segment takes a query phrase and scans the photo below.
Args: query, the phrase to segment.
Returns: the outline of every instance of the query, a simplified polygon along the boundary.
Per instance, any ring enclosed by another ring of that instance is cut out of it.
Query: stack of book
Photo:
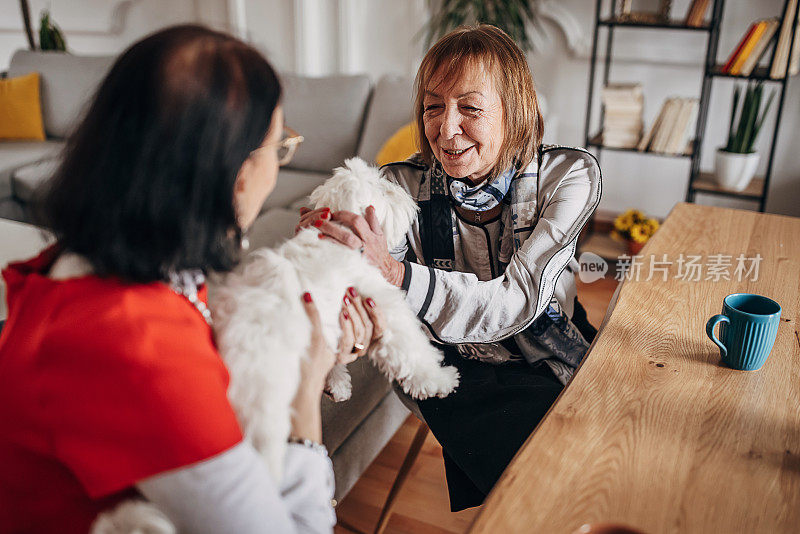
[[[710,0],[693,0],[690,6],[685,22],[686,26],[699,27],[703,26],[706,12],[710,3]]]
[[[603,145],[610,147],[623,148],[632,148],[636,147],[641,138],[643,127],[643,94],[641,84],[610,84],[602,90],[602,100],[604,107],[604,116],[602,136]]]
[[[778,17],[758,20],[752,23],[730,55],[720,71],[729,75],[750,76],[754,69],[769,50],[773,50],[769,76],[774,79],[782,79],[787,75],[787,59],[789,76],[800,73],[800,31],[795,31],[794,44],[792,48],[792,28],[798,26],[798,0],[788,0],[783,18]],[[788,55],[792,50],[790,61]],[[774,50],[770,45],[774,43]]]
[[[781,79],[787,76],[787,60],[791,48],[791,58],[789,62],[788,73],[789,76],[796,75],[800,70],[800,28],[797,27],[800,22],[800,10],[798,10],[798,0],[789,0],[781,24],[780,33],[777,41],[772,63],[770,70],[770,77],[774,79]],[[792,46],[792,33],[794,27],[794,42]]]
[[[690,142],[695,129],[699,102],[697,98],[672,97],[667,99],[663,105],[656,119],[638,144],[637,149],[641,151],[647,151],[677,155],[689,153],[691,149]]]
[[[733,75],[749,76],[762,57],[766,52],[769,45],[773,40],[780,25],[780,18],[761,19],[753,23],[735,48],[722,68],[722,72]]]

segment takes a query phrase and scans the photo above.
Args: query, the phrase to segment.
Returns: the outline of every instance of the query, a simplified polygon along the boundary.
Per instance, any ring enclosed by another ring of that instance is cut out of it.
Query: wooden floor
[[[465,532],[471,524],[479,508],[475,508],[456,513],[450,513],[441,448],[430,433],[399,497],[386,531],[393,534],[421,534],[458,533]],[[339,522],[335,529],[336,534],[363,533],[372,532],[379,516],[382,506],[415,433],[418,423],[414,416],[410,416],[348,494],[337,506]],[[603,279],[587,285],[577,282],[580,301],[587,310],[590,322],[599,328],[616,285],[616,281],[608,275]]]

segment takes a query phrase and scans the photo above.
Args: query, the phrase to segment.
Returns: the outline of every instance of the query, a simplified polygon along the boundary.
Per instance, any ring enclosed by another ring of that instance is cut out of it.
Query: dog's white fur
[[[361,295],[371,297],[383,312],[386,322],[384,334],[369,350],[368,356],[389,379],[396,380],[405,392],[417,399],[450,394],[459,382],[456,368],[441,366],[442,353],[432,346],[417,319],[405,302],[402,291],[385,281],[378,269],[369,264],[358,252],[331,241],[318,239],[316,230],[305,229],[276,249],[261,249],[252,253],[244,264],[211,288],[210,299],[219,350],[230,372],[229,397],[245,434],[262,456],[275,480],[280,479],[287,438],[290,431],[291,403],[299,385],[301,360],[306,355],[311,334],[311,324],[301,303],[302,292],[310,291],[323,322],[323,335],[333,351],[337,347],[340,331],[338,320],[342,297],[349,286],[355,287]],[[373,205],[390,249],[401,243],[418,209],[412,198],[400,187],[381,177],[380,171],[357,158],[349,160],[310,195],[314,206],[363,213],[367,206]],[[328,389],[336,401],[347,400],[351,394],[350,378],[345,366],[337,364],[328,376]],[[110,518],[103,524],[114,524]]]

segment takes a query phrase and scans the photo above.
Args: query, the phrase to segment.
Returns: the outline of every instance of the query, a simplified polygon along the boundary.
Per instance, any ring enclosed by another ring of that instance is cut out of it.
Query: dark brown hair
[[[164,279],[170,271],[186,269],[228,271],[239,259],[241,232],[237,224],[233,199],[235,181],[243,162],[264,141],[281,94],[281,86],[273,69],[258,51],[236,38],[200,26],[186,25],[163,29],[134,44],[118,58],[97,91],[84,119],[67,141],[63,162],[46,190],[41,209],[42,223],[54,232],[62,248],[85,256],[99,276],[115,276],[138,283]]]

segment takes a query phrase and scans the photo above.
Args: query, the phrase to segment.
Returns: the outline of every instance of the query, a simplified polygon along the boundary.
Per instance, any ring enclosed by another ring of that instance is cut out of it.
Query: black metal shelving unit
[[[758,203],[758,210],[764,212],[784,105],[789,75],[789,66],[795,40],[796,24],[792,27],[791,46],[787,56],[786,77],[772,80],[769,75],[770,67],[756,67],[749,76],[732,75],[721,72],[722,66],[717,61],[719,33],[724,11],[724,0],[713,0],[711,19],[704,25],[699,27],[689,26],[677,19],[660,22],[638,22],[620,18],[616,12],[615,0],[611,0],[611,5],[607,15],[603,15],[603,0],[596,0],[596,7],[584,134],[586,147],[595,147],[599,159],[603,150],[611,150],[631,153],[690,159],[689,178],[685,196],[685,201],[694,202],[698,193],[750,200]],[[628,148],[607,147],[602,144],[602,125],[604,121],[604,110],[601,102],[599,126],[596,133],[592,133],[591,124],[595,85],[599,31],[601,27],[607,28],[605,56],[603,63],[603,87],[608,86],[613,55],[613,40],[615,28],[635,28],[644,31],[673,30],[707,33],[704,72],[700,93],[695,138],[682,154],[667,154]],[[735,191],[722,188],[715,183],[711,174],[699,171],[703,147],[703,137],[706,129],[711,88],[714,78],[729,78],[745,80],[759,80],[780,85],[776,120],[772,134],[766,171],[764,177],[756,177],[744,191]],[[785,18],[790,0],[785,0],[781,18]],[[772,48],[772,60],[774,60],[776,45]],[[795,16],[800,15],[799,7]]]

